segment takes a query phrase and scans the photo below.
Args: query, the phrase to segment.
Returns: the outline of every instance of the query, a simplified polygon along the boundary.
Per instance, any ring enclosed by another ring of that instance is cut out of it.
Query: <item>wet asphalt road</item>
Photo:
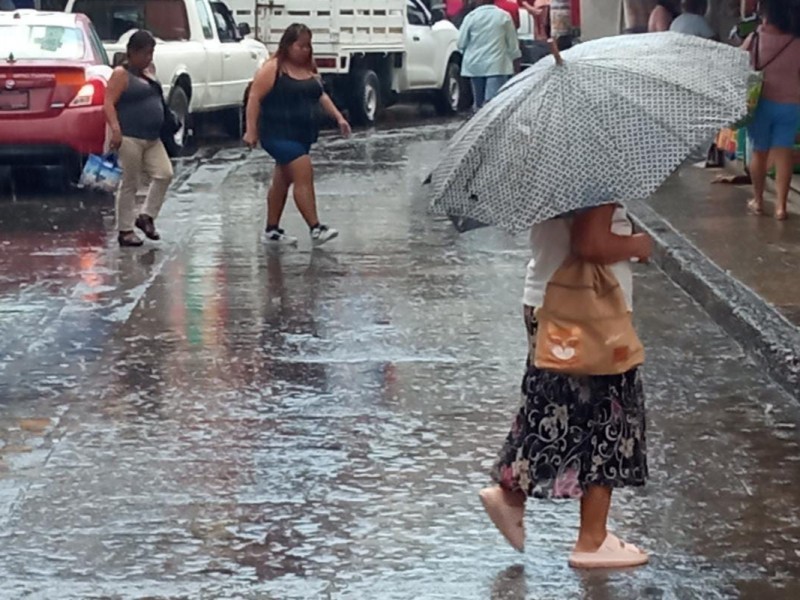
[[[429,122],[341,140],[326,136],[315,154],[321,212],[342,238],[313,252],[293,207],[284,226],[302,238],[298,249],[271,250],[260,243],[269,165],[261,153],[228,147],[186,159],[160,224],[165,241],[134,251],[114,247],[110,200],[53,194],[0,204],[0,598],[491,599],[681,600],[730,598],[794,600],[800,597],[800,406],[777,388],[701,310],[654,267],[639,268],[636,316],[649,351],[647,370],[651,483],[644,491],[619,493],[612,511],[613,529],[654,552],[653,565],[633,571],[585,574],[565,565],[577,517],[574,502],[534,502],[528,508],[528,552],[519,556],[507,547],[482,513],[476,496],[516,407],[525,349],[520,299],[527,254],[525,242],[488,229],[459,237],[447,223],[427,216],[419,184],[457,126],[453,123]]]

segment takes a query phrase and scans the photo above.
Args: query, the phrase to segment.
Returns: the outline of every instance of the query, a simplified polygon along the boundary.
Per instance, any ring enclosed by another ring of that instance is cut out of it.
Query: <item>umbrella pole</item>
[[[550,48],[553,55],[558,66],[563,66],[564,62],[559,49],[557,43],[555,39],[551,38],[549,41]]]

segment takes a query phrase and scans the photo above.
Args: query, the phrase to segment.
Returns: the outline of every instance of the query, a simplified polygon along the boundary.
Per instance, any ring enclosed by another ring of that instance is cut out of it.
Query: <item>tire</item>
[[[225,111],[224,118],[224,125],[226,133],[234,140],[240,141],[245,133],[246,117],[246,109],[250,91],[249,85],[245,92],[242,105],[238,107]]]
[[[244,107],[237,107],[237,108],[226,110],[224,114],[224,125],[225,133],[234,140],[241,140],[244,134],[245,115],[244,114]]]
[[[382,107],[380,82],[375,72],[371,70],[359,70],[354,73],[353,78],[354,84],[350,99],[350,118],[356,125],[371,125],[375,123]]]
[[[171,93],[167,105],[176,115],[182,126],[180,130],[175,134],[174,139],[167,140],[166,147],[168,154],[172,157],[180,156],[188,144],[191,131],[190,124],[189,101],[188,96],[182,87],[175,87]]]
[[[451,61],[447,67],[442,88],[437,94],[435,104],[437,112],[441,115],[454,115],[461,109],[462,95],[462,84],[460,74],[460,65],[455,61]]]

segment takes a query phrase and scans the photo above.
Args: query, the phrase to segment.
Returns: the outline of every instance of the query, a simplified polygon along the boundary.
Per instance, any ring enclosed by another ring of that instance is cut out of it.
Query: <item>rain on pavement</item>
[[[578,519],[574,502],[531,502],[527,511],[529,546],[524,556],[511,551],[482,512],[476,497],[517,406],[525,349],[520,302],[527,243],[488,228],[459,237],[447,222],[429,217],[420,184],[458,124],[432,121],[357,135],[350,141],[325,136],[315,154],[321,214],[342,236],[314,252],[303,235],[299,249],[270,249],[260,242],[269,165],[263,154],[232,147],[208,149],[183,162],[160,224],[164,242],[121,252],[113,243],[110,200],[53,194],[0,202],[0,440],[0,598],[101,598],[584,599],[601,600],[750,598],[784,600],[800,598],[800,406],[769,380],[698,306],[653,266],[638,268],[636,313],[648,350],[649,453],[652,478],[645,490],[620,492],[612,509],[613,528],[655,554],[651,565],[634,571],[580,573],[565,564]],[[306,230],[292,206],[284,226],[298,236]]]

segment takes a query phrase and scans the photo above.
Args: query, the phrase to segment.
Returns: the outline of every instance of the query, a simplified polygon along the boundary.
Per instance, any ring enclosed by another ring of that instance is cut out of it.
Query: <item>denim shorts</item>
[[[267,153],[275,160],[278,165],[287,165],[304,156],[310,153],[311,144],[290,140],[267,139],[262,141],[262,146]]]
[[[800,125],[800,104],[788,103],[779,103],[762,98],[759,102],[752,121],[748,127],[748,133],[755,151],[766,152],[774,148],[794,148]]]

